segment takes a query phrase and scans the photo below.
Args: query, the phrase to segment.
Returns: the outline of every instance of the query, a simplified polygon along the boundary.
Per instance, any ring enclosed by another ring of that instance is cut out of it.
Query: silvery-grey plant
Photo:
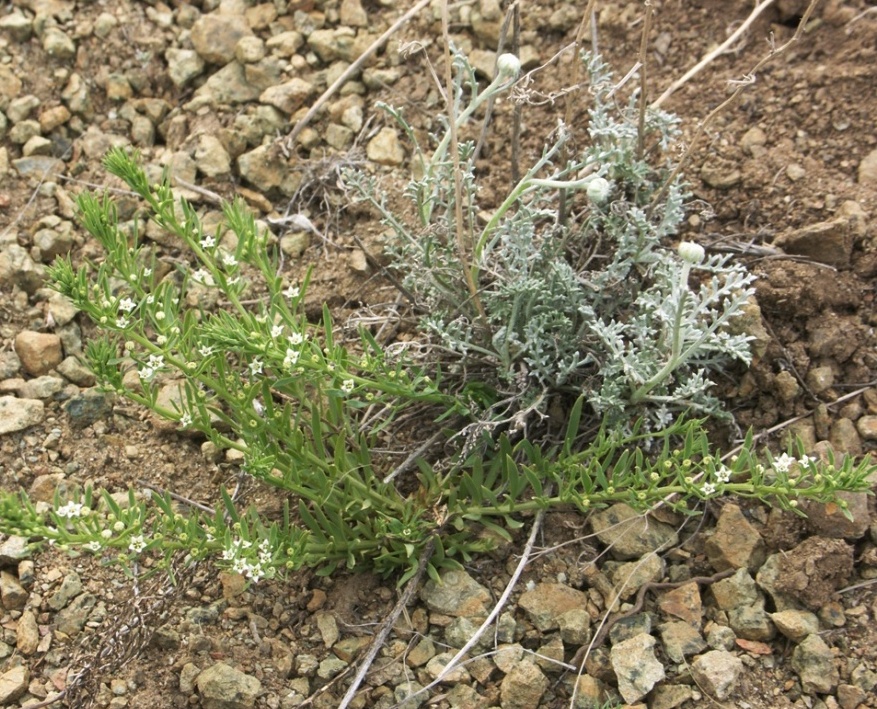
[[[538,159],[492,211],[479,204],[479,175],[474,163],[474,143],[460,142],[458,162],[448,157],[450,129],[436,139],[438,147],[430,157],[414,142],[419,176],[411,180],[406,194],[414,201],[416,220],[407,221],[392,211],[372,180],[358,172],[347,172],[347,180],[361,198],[373,203],[396,236],[394,266],[421,316],[421,325],[458,361],[466,360],[469,373],[480,364],[480,375],[493,390],[484,418],[518,419],[530,412],[545,412],[556,395],[585,395],[595,415],[611,425],[626,426],[643,416],[651,428],[661,428],[682,412],[715,415],[722,412],[710,377],[736,360],[749,363],[748,337],[728,328],[752,293],[750,274],[724,256],[706,256],[697,244],[673,244],[684,213],[685,188],[676,180],[664,188],[673,167],[670,152],[677,134],[675,117],[661,110],[647,111],[641,126],[636,94],[623,106],[608,68],[598,57],[585,56],[593,101],[588,120],[588,148],[562,163],[572,128],[561,123]],[[510,56],[499,57],[497,79],[480,91],[465,55],[453,55],[458,78],[455,115],[460,129],[487,99],[510,90],[519,67]],[[456,218],[455,161],[462,170],[462,225]],[[414,133],[399,111],[387,108],[414,141]],[[467,248],[460,249],[460,232],[470,235]],[[477,219],[486,212],[490,215],[483,226]]]

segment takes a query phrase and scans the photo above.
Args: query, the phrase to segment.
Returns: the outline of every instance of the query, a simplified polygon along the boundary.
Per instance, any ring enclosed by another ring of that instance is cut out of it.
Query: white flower
[[[702,489],[704,496],[710,496],[716,493],[716,486],[713,484],[708,482],[703,484]]]
[[[209,249],[213,248],[216,244],[215,238],[211,235],[206,235],[201,241],[201,247],[205,249]]]
[[[792,465],[796,463],[796,459],[786,453],[782,453],[773,463],[773,466],[776,472],[783,473],[788,473]]]
[[[166,317],[166,313],[163,311],[157,311],[154,316],[156,320],[156,321],[160,322],[164,320]]]
[[[496,63],[498,76],[512,78],[517,77],[521,70],[521,63],[518,57],[510,53],[504,53],[498,58]]]
[[[206,286],[211,287],[215,285],[212,275],[204,269],[199,269],[192,273],[193,280]]]
[[[223,264],[227,267],[233,267],[238,265],[238,262],[234,255],[229,253],[225,253],[222,257]]]
[[[214,350],[213,346],[205,346],[200,347],[198,351],[202,357],[206,358],[213,354]]]
[[[125,526],[123,522],[121,521],[116,521],[113,525],[113,530],[117,532],[120,532],[124,530]]]
[[[118,306],[119,310],[127,312],[131,312],[136,307],[136,303],[130,298],[126,297],[119,302]]]
[[[193,421],[192,416],[188,413],[184,413],[179,420],[179,424],[184,427],[188,427],[192,425]]]
[[[59,517],[72,519],[73,518],[83,516],[83,506],[79,503],[71,501],[56,509],[56,513]]]
[[[150,268],[144,268],[142,274],[144,278],[146,278],[152,275],[154,269]]]
[[[278,325],[272,326],[271,331],[271,335],[273,339],[279,338],[283,331],[283,325]]]
[[[303,343],[304,337],[300,332],[294,332],[287,338],[289,343],[294,346]]]
[[[352,392],[355,386],[355,382],[351,379],[346,379],[348,380],[343,381],[340,388],[344,392],[348,394]]]
[[[164,366],[164,356],[160,354],[152,354],[148,356],[147,366],[157,370]]]
[[[299,358],[299,351],[291,349],[287,349],[285,357],[283,361],[283,367],[289,368],[296,364]]]
[[[732,471],[726,466],[723,465],[716,469],[715,474],[717,481],[721,483],[728,483],[731,477]]]
[[[685,261],[691,264],[698,264],[702,262],[705,257],[705,249],[700,245],[693,242],[680,242],[677,248],[679,256]]]
[[[588,184],[586,191],[589,199],[596,204],[601,205],[607,201],[612,189],[611,183],[603,177],[594,177]]]
[[[97,552],[101,550],[102,546],[100,542],[96,541],[91,541],[84,545],[84,548],[92,552]]]
[[[130,538],[129,546],[129,550],[136,554],[138,554],[145,549],[147,543],[142,535],[135,535]]]
[[[263,372],[263,362],[257,358],[252,362],[248,366],[252,377]]]
[[[146,304],[150,305],[154,303],[155,302],[155,298],[154,294],[149,294],[146,298],[145,300]]]
[[[248,567],[247,572],[247,576],[256,584],[265,574],[264,570],[262,569],[261,564],[256,564]]]
[[[227,561],[234,559],[236,555],[236,550],[227,548],[223,550],[221,556],[222,560]]]
[[[232,565],[232,568],[235,573],[242,574],[246,573],[250,568],[248,563],[243,559],[235,559]]]
[[[105,529],[101,531],[100,535],[103,539],[107,540],[111,538],[112,536],[112,531],[109,529]]]
[[[116,327],[120,329],[125,329],[130,325],[130,321],[124,317],[119,317],[116,321]]]
[[[297,298],[300,294],[300,288],[291,284],[283,293],[288,299],[293,299]]]

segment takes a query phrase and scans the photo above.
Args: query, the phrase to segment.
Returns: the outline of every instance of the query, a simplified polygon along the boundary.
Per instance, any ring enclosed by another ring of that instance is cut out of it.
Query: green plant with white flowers
[[[130,493],[123,502],[107,492],[83,489],[49,503],[33,504],[23,493],[0,493],[0,530],[127,564],[145,554],[209,558],[256,581],[309,565],[327,574],[341,565],[409,577],[427,552],[430,575],[478,554],[522,524],[520,515],[561,505],[584,511],[622,501],[644,511],[662,503],[689,514],[702,502],[724,494],[758,498],[794,511],[800,498],[835,501],[838,490],[866,490],[870,462],[819,461],[803,456],[758,459],[750,437],[735,458],[722,462],[696,415],[718,414],[709,376],[735,359],[748,362],[747,338],[728,327],[749,295],[751,278],[742,268],[693,244],[667,245],[682,217],[683,188],[674,182],[661,203],[650,205],[671,170],[665,157],[656,167],[639,154],[632,104],[614,116],[608,72],[598,60],[589,59],[595,98],[590,125],[591,146],[569,163],[555,165],[568,132],[561,127],[550,145],[483,223],[477,221],[477,174],[470,160],[472,145],[461,143],[453,160],[453,141],[442,135],[409,187],[417,216],[412,224],[391,212],[365,175],[348,173],[348,181],[376,206],[397,237],[398,268],[422,315],[417,347],[383,347],[366,328],[344,336],[324,306],[320,322],[309,322],[303,306],[308,284],[285,277],[269,234],[238,201],[225,206],[222,226],[208,233],[194,207],[173,195],[167,175],[151,179],[136,155],[116,148],[105,157],[105,167],[141,197],[147,216],[184,246],[184,257],[166,260],[160,247],[142,236],[137,219],[122,224],[112,199],[85,192],[78,200],[81,223],[103,248],[103,260],[77,266],[63,257],[50,269],[53,282],[104,334],[88,343],[87,357],[103,389],[136,402],[184,429],[242,454],[242,471],[284,498],[283,513],[271,519],[240,508],[225,490],[219,490],[213,515],[179,506],[168,497]],[[459,109],[452,114],[461,126],[487,99],[510,88],[518,69],[515,58],[500,57],[498,78],[481,91],[465,58],[457,55]],[[670,146],[675,118],[658,112],[645,118],[646,133],[662,150]],[[386,436],[412,440],[408,465],[377,454]],[[558,190],[568,194],[567,220],[558,212]],[[452,166],[463,165],[459,186]],[[597,433],[584,433],[598,419]]]

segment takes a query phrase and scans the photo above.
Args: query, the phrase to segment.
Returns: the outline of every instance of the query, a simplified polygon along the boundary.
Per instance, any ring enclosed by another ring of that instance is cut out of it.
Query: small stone
[[[580,646],[589,642],[591,635],[590,630],[591,616],[583,606],[582,608],[574,608],[562,613],[558,617],[558,625],[563,642],[567,643],[571,645]]]
[[[610,641],[614,645],[642,634],[650,635],[652,628],[651,616],[647,613],[640,613],[631,616],[620,618],[612,627],[609,634]]]
[[[43,421],[45,415],[44,404],[41,400],[33,399],[22,399],[11,396],[0,396],[0,435],[20,431],[39,424]]]
[[[660,626],[659,630],[664,648],[670,659],[677,663],[683,662],[686,657],[694,655],[706,649],[707,645],[704,639],[695,627],[683,621],[674,621]]]
[[[599,540],[608,547],[614,558],[623,560],[639,558],[651,552],[656,552],[678,544],[678,536],[671,526],[646,517],[624,503],[618,503],[605,510],[597,511],[591,518],[592,527]]]
[[[22,14],[20,10],[16,8],[13,12],[3,16],[0,20],[0,29],[9,35],[11,39],[19,43],[26,42],[31,36],[33,32],[33,21]]]
[[[34,376],[39,376],[47,373],[61,362],[63,358],[63,354],[60,337],[51,333],[41,333],[30,331],[22,331],[15,338],[15,350],[26,372]]]
[[[16,632],[16,648],[23,656],[29,656],[36,652],[39,645],[40,637],[38,625],[33,611],[26,609],[18,620]]]
[[[624,563],[612,562],[607,562],[606,566],[618,597],[622,599],[627,599],[636,594],[639,589],[647,583],[659,581],[664,574],[665,566],[664,559],[652,551],[638,560]]]
[[[664,679],[665,675],[663,666],[654,655],[655,638],[646,634],[641,634],[612,646],[610,655],[612,667],[618,679],[618,690],[625,702],[632,704],[637,702],[648,694],[656,684]]]
[[[75,572],[70,572],[64,578],[58,590],[49,598],[48,603],[49,607],[53,610],[58,611],[65,607],[71,600],[82,592],[82,583],[79,575]]]
[[[819,366],[809,370],[805,378],[806,383],[814,394],[819,394],[829,389],[834,385],[835,377],[833,368],[829,366]]]
[[[39,114],[39,120],[41,132],[45,134],[66,123],[70,119],[71,114],[68,108],[64,104],[46,109]]]
[[[765,131],[758,127],[752,127],[742,136],[739,142],[740,148],[753,157],[757,157],[764,153],[764,147],[767,141],[767,137]]]
[[[338,640],[340,635],[336,619],[331,613],[318,613],[315,618],[318,629],[324,643],[327,648],[331,648]]]
[[[456,617],[467,616],[487,616],[487,604],[491,602],[491,597],[487,589],[462,570],[451,570],[444,573],[439,584],[432,579],[426,583],[421,593],[421,598],[432,611]]]
[[[776,582],[777,589],[788,594],[810,609],[817,609],[830,600],[837,589],[848,583],[853,570],[853,548],[842,540],[830,539],[815,536],[809,538],[794,548],[782,554],[779,560],[779,575]]]
[[[291,114],[298,110],[316,91],[313,84],[298,77],[284,83],[272,86],[263,91],[259,97],[261,103],[270,105],[287,114]]]
[[[54,624],[57,630],[69,636],[74,636],[80,632],[84,626],[89,616],[97,602],[97,598],[92,593],[82,593],[75,598],[71,603],[56,614]]]
[[[658,607],[663,613],[677,617],[696,627],[700,626],[703,610],[699,586],[696,582],[690,582],[665,593],[659,598]]]
[[[774,385],[779,399],[784,402],[789,402],[795,399],[800,394],[801,389],[796,378],[789,371],[781,371],[774,379]]]
[[[195,92],[193,101],[186,105],[187,108],[195,109],[201,106],[220,106],[226,104],[239,104],[248,103],[257,99],[264,89],[256,85],[247,77],[244,65],[233,60],[211,75]]]
[[[746,518],[736,504],[728,504],[723,507],[714,533],[706,542],[706,553],[713,568],[719,571],[744,567],[754,571],[760,567],[765,558],[764,542],[759,533]]]
[[[718,189],[728,189],[740,183],[742,179],[742,172],[738,169],[729,161],[717,160],[705,163],[702,167],[700,175],[702,180],[711,187]]]
[[[333,678],[348,667],[348,663],[334,656],[329,656],[319,663],[316,674],[320,679],[328,680]]]
[[[246,674],[224,663],[218,662],[200,673],[197,677],[196,684],[201,697],[201,706],[205,709],[251,709],[255,704],[256,697],[261,689],[261,682],[256,678]]]
[[[453,658],[455,653],[447,652],[435,656],[426,664],[426,670],[430,677],[434,680],[438,679],[442,674],[449,663]],[[471,677],[464,665],[457,665],[444,676],[441,682],[445,684],[467,683],[471,681]]]
[[[867,700],[867,695],[861,688],[848,684],[840,684],[837,689],[836,695],[839,704],[842,709],[856,709]]]
[[[862,449],[861,440],[854,424],[849,418],[840,418],[833,422],[830,429],[829,440],[834,450],[840,453],[846,453],[852,456],[858,456],[862,454]]]
[[[72,39],[64,32],[57,27],[48,27],[45,31],[42,37],[42,44],[43,48],[50,56],[60,60],[69,60],[74,58],[76,53],[76,46]]]
[[[709,588],[720,610],[728,611],[741,606],[754,604],[758,602],[760,597],[755,583],[750,574],[745,568],[740,568],[732,576],[716,582]]]
[[[691,672],[699,686],[709,695],[721,701],[727,699],[733,691],[738,680],[743,671],[743,661],[731,653],[720,650],[712,650],[698,657],[691,664]]]
[[[818,633],[819,629],[819,621],[816,615],[807,611],[791,609],[770,614],[770,617],[773,623],[784,636],[795,642],[800,642],[809,635]]]
[[[30,679],[29,671],[27,667],[22,664],[3,673],[0,677],[0,705],[4,706],[8,706],[26,693]]]
[[[521,661],[524,655],[524,648],[517,642],[498,646],[493,657],[494,662],[500,671],[507,674],[513,670]]]
[[[399,140],[396,130],[389,127],[383,127],[375,137],[370,140],[366,148],[366,152],[368,159],[379,164],[390,166],[397,166],[403,163],[405,156],[404,150]]]
[[[299,231],[286,234],[280,238],[280,248],[285,255],[295,259],[301,258],[301,257],[310,244],[311,240],[310,232],[306,231]]]
[[[242,177],[259,190],[266,192],[281,185],[288,172],[288,166],[283,156],[270,145],[261,145],[256,148],[238,157],[238,169]]]
[[[170,48],[165,51],[165,58],[168,63],[168,74],[175,87],[181,88],[204,72],[206,64],[196,51],[187,49]]]
[[[558,628],[560,624],[560,617],[570,611],[586,609],[588,598],[586,594],[563,584],[551,583],[539,583],[532,591],[528,591],[521,595],[518,605],[525,610],[538,630],[544,632]]]
[[[7,610],[17,610],[24,607],[28,598],[28,592],[24,589],[15,575],[7,571],[0,571],[0,600],[3,606]]]
[[[94,389],[88,389],[80,395],[73,397],[65,403],[64,408],[70,419],[71,426],[75,429],[81,429],[91,425],[100,420],[109,417],[112,413],[112,397],[107,393]]]
[[[792,667],[799,676],[804,691],[810,693],[814,692],[826,694],[833,691],[839,683],[839,673],[834,660],[834,656],[829,647],[818,634],[810,634],[793,650],[791,663]]]
[[[446,627],[444,631],[444,637],[446,642],[450,647],[457,648],[461,648],[474,636],[481,624],[482,618],[459,617],[452,620]],[[483,634],[475,648],[486,650],[488,646],[493,640],[491,634]]]
[[[800,607],[793,594],[788,593],[781,585],[781,580],[784,573],[781,568],[783,560],[783,554],[774,554],[768,557],[757,573],[756,580],[757,586],[770,596],[777,611],[793,609],[797,611]]]
[[[418,709],[428,698],[427,693],[417,694],[423,689],[422,685],[414,681],[405,681],[395,687],[393,691],[393,697],[399,709]]]
[[[504,678],[500,686],[500,696],[503,709],[539,709],[542,697],[548,687],[548,680],[538,666],[526,660],[517,664]]]
[[[419,667],[425,664],[436,655],[436,651],[434,643],[430,637],[424,637],[406,654],[406,663],[411,667]]]
[[[782,249],[787,253],[803,256],[816,262],[840,268],[849,268],[854,241],[854,236],[851,231],[849,220],[845,218],[838,218],[831,220],[809,225],[781,235],[774,239],[773,245]]]
[[[218,177],[228,175],[231,169],[231,158],[220,140],[212,135],[204,134],[199,136],[194,155],[198,170],[207,177]]]
[[[305,40],[301,33],[294,31],[286,31],[278,34],[268,39],[266,43],[266,47],[279,57],[290,57],[296,54],[303,45]]]
[[[715,650],[724,650],[728,651],[733,650],[736,646],[737,637],[731,628],[723,625],[713,625],[707,634],[707,643],[709,647]]]
[[[764,608],[763,600],[759,599],[759,603],[749,606],[741,606],[728,611],[728,617],[731,628],[739,638],[756,641],[769,641],[776,635],[776,630]]]
[[[24,399],[37,399],[44,400],[53,397],[64,389],[65,383],[63,378],[47,375],[45,375],[26,381],[19,391],[19,395]]]
[[[257,37],[253,36],[244,36],[237,44],[235,50],[235,57],[240,63],[245,64],[254,63],[263,59],[266,54],[266,47],[264,41]]]
[[[0,543],[0,566],[15,566],[18,562],[30,557],[31,553],[27,546],[28,539],[15,535],[11,535]],[[0,421],[3,421],[3,417],[2,410],[0,410]]]
[[[362,5],[361,0],[342,0],[340,10],[340,20],[342,25],[353,27],[368,27],[368,15]]]
[[[68,356],[57,366],[57,371],[69,381],[81,387],[87,388],[94,386],[96,382],[96,378],[94,374],[90,369],[83,365],[77,357],[72,356]]]
[[[341,151],[347,148],[353,141],[354,132],[349,128],[335,123],[331,123],[326,127],[325,136],[325,141],[331,147],[337,150]]]
[[[191,30],[190,37],[194,49],[204,61],[213,64],[225,65],[234,59],[236,45],[244,37],[253,33],[240,16],[234,15],[204,14],[196,21]]]
[[[877,149],[874,149],[865,156],[861,161],[858,168],[858,180],[861,185],[877,185]]]

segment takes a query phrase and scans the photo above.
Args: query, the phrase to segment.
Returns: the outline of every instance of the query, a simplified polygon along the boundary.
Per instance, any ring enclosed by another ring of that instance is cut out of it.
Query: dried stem
[[[648,89],[647,58],[648,39],[651,28],[653,8],[652,3],[648,0],[645,4],[645,15],[639,52],[640,74],[641,85],[640,89],[637,140],[637,159],[642,161],[644,153],[645,133],[645,122]]]

